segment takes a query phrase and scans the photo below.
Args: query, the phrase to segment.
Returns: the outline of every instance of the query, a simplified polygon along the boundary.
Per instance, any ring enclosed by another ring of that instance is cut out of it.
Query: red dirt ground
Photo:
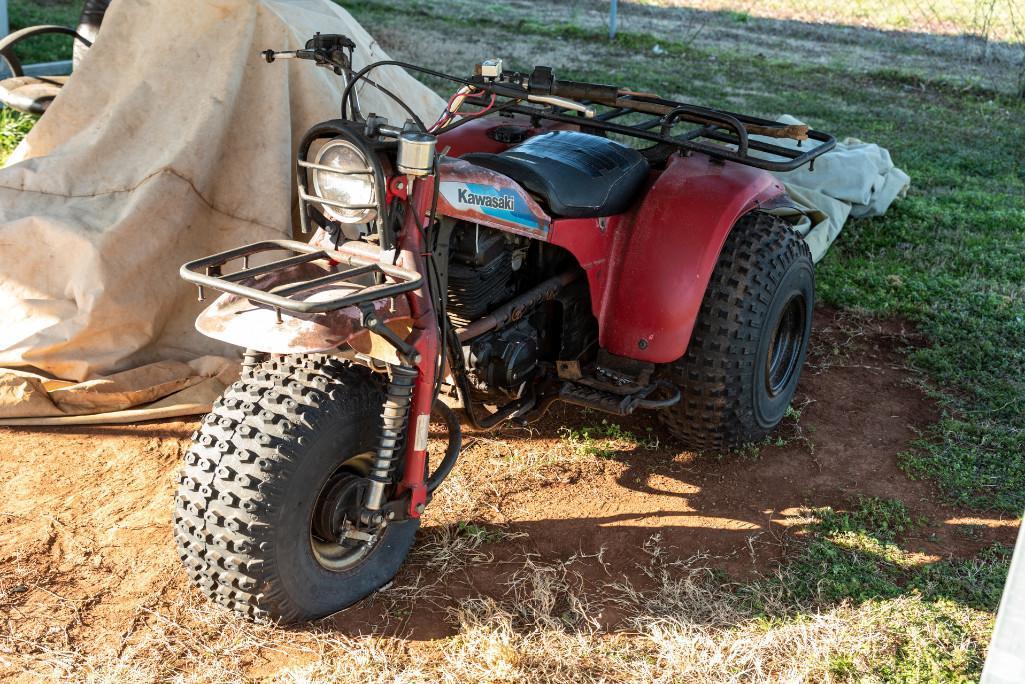
[[[649,557],[643,546],[659,534],[659,545],[681,558],[708,553],[706,563],[743,579],[770,570],[788,552],[801,528],[800,508],[821,506],[846,507],[858,494],[900,499],[928,522],[901,543],[932,558],[966,556],[995,541],[1012,544],[1018,525],[943,505],[931,483],[911,481],[897,468],[897,456],[938,413],[903,362],[901,350],[922,342],[902,323],[856,320],[828,311],[818,311],[812,354],[795,402],[801,417],[787,420],[777,445],[725,456],[695,456],[676,447],[650,416],[614,421],[646,441],[599,457],[581,455],[560,433],[560,428],[600,424],[602,417],[561,406],[531,428],[508,427],[492,434],[468,435],[461,463],[428,512],[421,535],[428,541],[441,525],[462,521],[496,530],[501,539],[480,547],[494,562],[464,565],[446,575],[442,592],[418,603],[415,618],[389,619],[409,612],[385,600],[368,601],[329,619],[325,625],[347,635],[385,630],[416,642],[451,633],[445,610],[452,599],[477,594],[498,596],[527,553],[547,562],[579,555],[575,565],[587,582],[608,582],[624,576],[640,586],[646,581],[640,568]],[[163,605],[170,605],[192,591],[179,567],[171,539],[171,510],[177,467],[197,421],[172,421],[133,426],[0,430],[0,626],[0,678],[24,674],[24,665],[63,649],[84,652],[124,648],[133,633]],[[396,579],[397,587],[434,570],[423,554],[415,555]],[[615,629],[616,613],[607,608],[601,621]]]

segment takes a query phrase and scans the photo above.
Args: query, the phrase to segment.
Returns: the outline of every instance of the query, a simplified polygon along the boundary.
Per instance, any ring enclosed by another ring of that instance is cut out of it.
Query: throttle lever
[[[535,95],[528,95],[526,99],[531,102],[546,104],[568,110],[576,111],[582,114],[587,118],[592,118],[596,115],[593,108],[570,99],[555,96]]]

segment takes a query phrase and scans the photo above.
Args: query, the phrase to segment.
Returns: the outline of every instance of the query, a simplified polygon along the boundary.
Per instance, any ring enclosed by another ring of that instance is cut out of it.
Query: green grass
[[[43,2],[36,0],[9,0],[9,22],[12,31],[25,27],[46,24],[54,24],[73,28],[77,25],[83,2],[64,0],[47,0]],[[21,62],[25,64],[71,59],[73,38],[65,35],[43,35],[23,40],[15,49],[16,55]]]
[[[20,141],[31,129],[37,118],[31,115],[26,115],[4,108],[0,112],[0,166],[2,166]]]
[[[658,437],[650,434],[642,437],[604,418],[599,424],[577,428],[562,427],[559,431],[563,441],[567,443],[580,455],[598,458],[613,458],[618,454],[638,448],[647,449],[658,448]]]
[[[861,601],[894,598],[912,593],[931,601],[951,601],[978,609],[995,610],[999,602],[1009,563],[1010,549],[997,545],[968,560],[922,563],[914,556],[901,548],[897,541],[917,525],[901,501],[861,497],[852,511],[840,512],[827,508],[813,511],[817,520],[810,529],[814,534],[800,556],[792,563],[793,582],[788,586],[795,594],[828,602],[848,600]]]
[[[955,129],[947,140],[896,136],[891,149],[912,175],[914,191],[884,218],[852,223],[819,269],[819,294],[825,302],[878,315],[901,315],[915,322],[929,340],[929,346],[911,353],[911,362],[928,374],[935,386],[949,390],[937,395],[944,407],[943,417],[902,461],[910,474],[934,478],[954,502],[978,508],[994,508],[1020,513],[1025,506],[1025,265],[1020,257],[1025,246],[1025,192],[1019,172],[1021,142],[1005,124],[1012,113],[1025,111],[1021,104],[939,94],[939,103],[923,103],[922,110],[935,116],[938,126],[953,126],[953,115],[985,119],[976,136]],[[906,115],[905,126],[917,125]]]
[[[875,656],[859,666],[848,654],[835,656],[829,671],[842,679],[878,678],[883,681],[977,681],[983,663],[985,646],[992,630],[992,616],[1000,600],[1012,549],[995,544],[971,559],[924,562],[900,546],[900,539],[918,526],[902,502],[861,497],[850,511],[838,511],[828,508],[813,511],[812,535],[803,550],[782,570],[776,590],[759,582],[741,590],[756,598],[784,591],[788,594],[786,604],[806,606],[800,613],[807,613],[811,605],[825,611],[829,606],[854,604],[872,632],[884,632],[899,645],[888,657]]]
[[[479,544],[487,544],[499,542],[508,537],[504,533],[470,521],[461,521],[457,523],[456,530],[457,536],[469,539]]]
[[[912,0],[773,0],[763,0],[757,3],[742,3],[735,0],[688,0],[687,6],[709,10],[771,18],[785,18],[818,23],[836,23],[890,30],[905,30],[939,33],[963,34],[1013,42],[1025,42],[1025,27],[1022,23],[1020,10],[1015,9],[1017,0],[945,0],[941,2],[916,2]],[[661,6],[671,4],[663,0],[638,0],[645,4]],[[744,7],[745,12],[736,12],[736,6]]]

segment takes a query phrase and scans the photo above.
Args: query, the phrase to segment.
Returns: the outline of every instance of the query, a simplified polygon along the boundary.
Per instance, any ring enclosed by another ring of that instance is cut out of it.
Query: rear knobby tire
[[[672,434],[690,448],[698,450],[723,450],[762,440],[782,419],[794,394],[807,351],[814,300],[814,273],[810,252],[804,240],[782,219],[754,211],[739,219],[726,240],[710,280],[687,351],[681,359],[663,368],[663,374],[683,393],[679,403],[659,413]],[[774,350],[790,350],[785,358],[773,355]]]
[[[343,462],[375,449],[384,395],[374,373],[328,356],[289,356],[265,362],[227,389],[194,436],[194,443],[187,453],[176,499],[174,535],[181,558],[192,581],[213,600],[248,617],[285,623],[310,620],[338,611],[378,589],[395,575],[412,544],[419,520],[390,523],[359,563],[341,570],[326,568],[316,557],[311,539],[311,518],[321,490]]]

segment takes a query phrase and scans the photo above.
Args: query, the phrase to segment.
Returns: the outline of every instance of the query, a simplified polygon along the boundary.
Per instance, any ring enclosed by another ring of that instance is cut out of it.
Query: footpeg
[[[604,391],[573,382],[564,382],[560,389],[559,399],[564,402],[621,416],[629,415],[638,409],[654,409],[665,408],[679,402],[681,398],[680,390],[664,381],[658,381],[633,394],[625,395]],[[670,391],[670,397],[663,399],[647,399],[660,387]]]

